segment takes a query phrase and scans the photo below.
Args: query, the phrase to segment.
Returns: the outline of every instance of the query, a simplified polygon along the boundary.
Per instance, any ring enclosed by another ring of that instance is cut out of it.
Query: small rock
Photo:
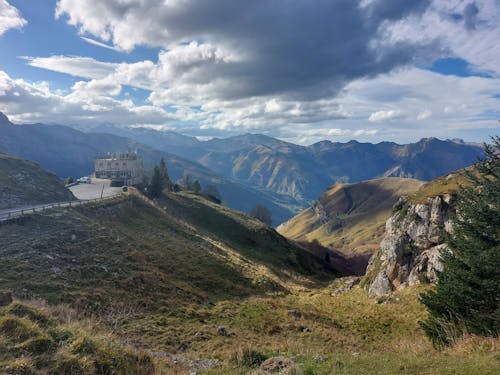
[[[300,310],[296,309],[290,309],[292,310],[288,310],[288,316],[295,317],[293,318],[300,319],[302,316],[302,314]]]
[[[11,292],[8,292],[0,294],[0,306],[6,306],[8,305],[13,301]]]
[[[277,372],[289,367],[293,364],[293,360],[289,358],[281,357],[272,357],[263,362],[260,367],[262,371],[273,372]]]
[[[313,358],[315,361],[324,362],[326,359],[323,355],[319,354],[317,354],[313,356]]]
[[[76,241],[76,236],[77,235],[73,234],[71,236],[71,241],[74,241],[72,242]]]
[[[222,326],[219,326],[217,330],[217,334],[221,336],[229,336],[229,334],[226,328]]]

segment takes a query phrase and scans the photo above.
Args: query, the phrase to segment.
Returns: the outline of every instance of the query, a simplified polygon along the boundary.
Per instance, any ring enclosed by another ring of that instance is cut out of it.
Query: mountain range
[[[478,145],[465,143],[459,140],[441,140],[434,138],[424,138],[415,143],[401,145],[391,142],[383,142],[375,144],[352,141],[345,143],[323,141],[307,146],[293,144],[260,134],[246,134],[222,139],[216,138],[205,141],[171,132],[162,132],[141,128],[121,128],[108,125],[94,128],[94,131],[125,136],[163,151],[172,153],[200,164],[225,177],[287,197],[293,198],[298,207],[304,208],[319,196],[326,188],[335,183],[350,183],[383,177],[396,177],[413,178],[426,181],[472,164],[482,155],[482,148]]]
[[[421,180],[428,180],[472,164],[483,152],[479,146],[456,141],[425,138],[418,142],[405,145],[388,142],[375,144],[352,141],[345,143],[322,141],[309,146],[301,146],[260,134],[246,134],[223,139],[217,138],[205,141],[171,131],[165,132],[142,128],[130,128],[102,125],[85,132],[65,126],[37,124],[25,125],[13,125],[4,114],[0,114],[0,151],[35,161],[61,177],[86,175],[93,171],[93,160],[97,155],[115,151],[136,150],[144,158],[146,166],[151,167],[164,157],[173,180],[178,180],[188,173],[203,184],[216,184],[222,195],[223,203],[232,208],[248,212],[258,203],[268,207],[272,213],[274,226],[282,223],[312,203],[326,188],[336,183],[351,183],[381,177],[409,177]]]

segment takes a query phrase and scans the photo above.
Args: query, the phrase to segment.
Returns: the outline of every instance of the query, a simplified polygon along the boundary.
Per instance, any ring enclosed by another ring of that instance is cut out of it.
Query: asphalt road
[[[86,200],[89,200],[101,198],[101,192],[102,194],[102,198],[112,197],[119,194],[123,190],[119,187],[110,187],[110,180],[100,179],[92,179],[92,184],[81,184],[75,185],[69,188],[78,200],[72,201],[71,205],[76,205],[85,203]],[[57,206],[64,207],[69,206],[70,202],[55,202],[53,203],[49,203],[27,206],[9,208],[0,210],[0,221],[11,218],[21,216],[23,211],[41,210],[47,207],[52,207]]]
[[[121,187],[110,187],[110,180],[104,179],[100,179],[92,178],[90,184],[80,184],[72,186],[69,188],[75,197],[81,200],[85,200],[92,199],[101,198],[101,193],[102,191],[102,198],[114,196],[121,192]]]

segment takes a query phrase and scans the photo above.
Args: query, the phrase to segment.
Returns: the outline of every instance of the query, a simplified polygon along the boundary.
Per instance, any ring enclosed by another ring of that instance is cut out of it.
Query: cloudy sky
[[[122,126],[148,126],[202,137],[225,136],[249,132],[266,134],[297,143],[308,144],[323,139],[342,141],[353,139],[372,142],[387,140],[406,142],[430,136],[482,141],[500,131],[500,0],[314,0],[10,0],[0,0],[0,110],[17,123],[37,122],[84,126],[111,123]]]

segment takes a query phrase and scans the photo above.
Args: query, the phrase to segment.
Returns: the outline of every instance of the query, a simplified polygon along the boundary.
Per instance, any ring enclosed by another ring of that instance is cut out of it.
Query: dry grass
[[[364,251],[373,251],[378,247],[384,232],[385,221],[391,214],[391,208],[400,196],[413,194],[423,183],[414,179],[391,178],[384,178],[353,184],[336,184],[327,190],[319,199],[328,219],[326,223],[321,222],[319,217],[312,208],[308,208],[278,228],[280,233],[293,240],[310,242],[317,239],[323,246],[331,247],[343,251],[359,250]]]

